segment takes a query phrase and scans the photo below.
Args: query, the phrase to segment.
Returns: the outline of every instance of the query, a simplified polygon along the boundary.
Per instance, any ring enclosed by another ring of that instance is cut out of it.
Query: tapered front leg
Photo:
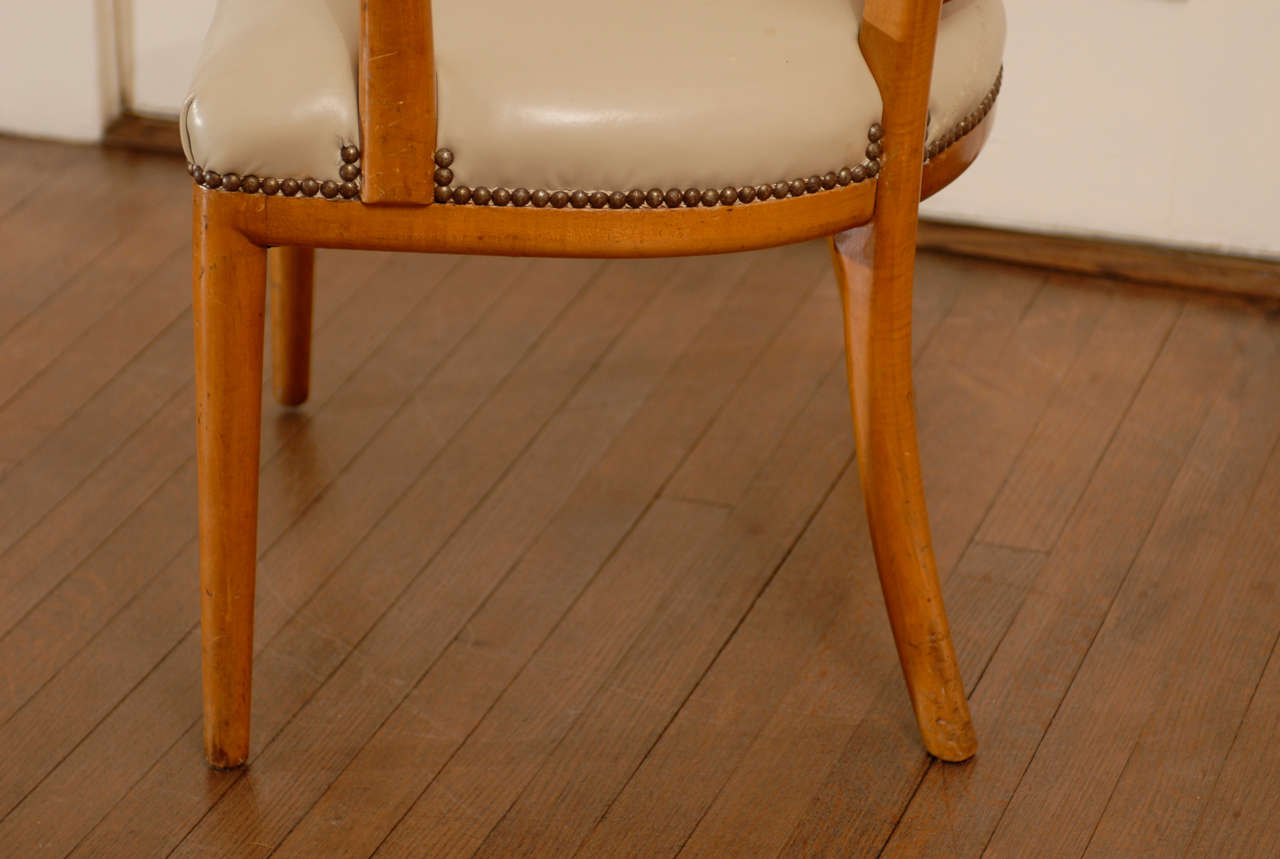
[[[911,277],[913,246],[877,234],[877,226],[870,225],[841,234],[832,241],[832,255],[843,302],[847,364],[860,471],[873,546],[893,634],[923,741],[930,754],[948,761],[964,761],[976,752],[976,740],[943,604],[926,511],[917,444],[911,372],[911,290],[890,282],[891,277]],[[878,240],[886,238],[895,246],[876,248]]]
[[[266,250],[249,243],[218,211],[215,191],[195,190],[193,265],[201,607],[205,753],[210,763],[218,767],[238,767],[248,757],[253,641],[253,625],[266,264]]]
[[[309,393],[314,270],[314,248],[288,246],[272,248],[269,253],[270,290],[273,372],[273,394],[281,405],[296,406],[305,402]]]

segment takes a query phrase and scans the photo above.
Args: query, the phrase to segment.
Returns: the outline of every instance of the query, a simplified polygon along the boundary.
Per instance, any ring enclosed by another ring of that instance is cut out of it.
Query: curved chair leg
[[[860,472],[873,545],[888,614],[916,717],[927,751],[942,760],[963,761],[976,753],[976,740],[941,595],[925,505],[917,445],[911,371],[911,289],[914,249],[914,229],[908,238],[894,234],[894,218],[887,224],[871,224],[839,235],[831,243],[833,261],[843,301],[847,365]],[[902,277],[905,268],[906,288],[888,281]]]
[[[270,290],[273,366],[273,394],[281,405],[296,406],[305,402],[309,392],[309,382],[314,270],[314,248],[286,246],[271,249],[269,253]]]
[[[248,756],[253,640],[253,624],[266,268],[266,250],[250,243],[219,215],[209,199],[216,193],[196,189],[193,268],[201,602],[205,754],[211,764],[221,768],[241,765]]]

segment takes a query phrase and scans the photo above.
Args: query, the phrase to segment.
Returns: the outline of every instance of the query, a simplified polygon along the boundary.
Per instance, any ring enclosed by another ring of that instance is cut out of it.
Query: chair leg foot
[[[942,599],[925,506],[916,435],[911,374],[911,278],[915,239],[892,248],[874,224],[837,235],[830,246],[843,302],[847,361],[860,473],[873,546],[893,634],[924,745],[933,756],[949,761],[963,761],[975,754],[977,744]],[[905,266],[906,288],[885,282],[888,277],[902,278]]]
[[[274,397],[281,405],[296,406],[305,402],[309,393],[314,267],[314,248],[288,246],[273,248],[269,251],[270,292]]]
[[[252,244],[221,216],[213,199],[217,193],[196,189],[193,263],[199,526],[205,753],[211,765],[222,768],[238,767],[248,757],[253,641],[253,625],[266,264],[266,250]]]

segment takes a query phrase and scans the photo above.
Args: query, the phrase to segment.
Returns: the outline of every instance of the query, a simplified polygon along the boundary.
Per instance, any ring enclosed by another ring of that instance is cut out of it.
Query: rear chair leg
[[[285,406],[300,406],[308,398],[311,344],[314,268],[314,248],[288,246],[273,248],[269,251],[270,293],[272,335],[273,391],[276,401]]]
[[[193,241],[193,310],[194,314],[204,723],[205,756],[215,767],[237,767],[248,757],[253,643],[253,625],[266,265],[266,250],[249,242],[217,210],[217,192],[196,188]]]
[[[847,365],[860,470],[871,536],[891,627],[924,745],[931,754],[946,761],[964,761],[976,752],[976,740],[943,605],[925,505],[916,434],[911,371],[911,282],[915,244],[913,209],[908,237],[889,219],[840,234],[831,241],[832,256],[843,302]]]

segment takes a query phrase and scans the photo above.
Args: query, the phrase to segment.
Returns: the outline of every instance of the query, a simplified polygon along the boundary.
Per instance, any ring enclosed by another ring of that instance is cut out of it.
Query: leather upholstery
[[[468,185],[553,188],[714,187],[821,173],[862,162],[868,128],[882,113],[879,94],[856,44],[862,0],[646,0],[642,2],[433,0],[438,105],[438,143],[455,151],[455,182]],[[188,159],[206,169],[262,176],[338,179],[341,145],[358,142],[356,84],[359,24],[358,0],[220,0],[179,125]],[[954,0],[943,7],[931,97],[930,138],[941,135],[982,100],[1000,68],[1005,22],[1000,0]]]
[[[999,0],[952,0],[943,4],[930,93],[930,123],[926,134],[928,143],[942,136],[983,100],[1001,68],[1005,35],[1004,10]]]
[[[359,142],[356,90],[356,62],[359,46],[359,0],[219,0],[190,89],[181,112],[179,126],[188,161],[219,171],[261,176],[338,179],[341,145]]]

